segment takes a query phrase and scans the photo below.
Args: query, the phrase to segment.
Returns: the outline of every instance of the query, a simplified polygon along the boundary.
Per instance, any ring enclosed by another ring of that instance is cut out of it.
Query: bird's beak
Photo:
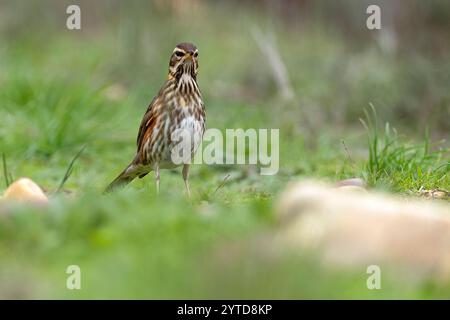
[[[190,60],[192,61],[193,59],[193,55],[191,53],[187,53],[187,55],[185,59],[185,60],[189,61],[187,60]]]

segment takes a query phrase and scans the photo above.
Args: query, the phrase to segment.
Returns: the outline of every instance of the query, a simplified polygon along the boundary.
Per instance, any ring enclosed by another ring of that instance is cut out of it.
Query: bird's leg
[[[190,199],[191,195],[189,184],[189,164],[184,164],[183,166],[182,173],[185,186],[187,194]]]
[[[160,184],[160,175],[159,164],[157,164],[159,163],[155,164],[155,170],[156,186],[157,194],[159,194]]]

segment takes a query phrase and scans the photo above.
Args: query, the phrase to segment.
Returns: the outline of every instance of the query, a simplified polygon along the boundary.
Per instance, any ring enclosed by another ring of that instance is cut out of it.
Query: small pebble
[[[35,182],[28,178],[20,178],[20,179],[11,184],[6,190],[1,201],[4,202],[10,201],[30,203],[35,203],[40,204],[48,202],[48,198],[39,186]]]

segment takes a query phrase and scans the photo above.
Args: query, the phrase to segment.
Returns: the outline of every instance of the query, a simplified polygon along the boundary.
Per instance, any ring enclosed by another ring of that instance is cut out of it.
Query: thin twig
[[[274,79],[276,83],[281,94],[282,98],[288,101],[294,99],[294,93],[291,86],[288,75],[287,69],[285,65],[282,60],[280,53],[273,40],[274,39],[269,39],[269,36],[265,35],[257,28],[253,28],[252,33],[253,36],[262,53],[264,54],[271,68]]]
[[[215,193],[224,186],[226,181],[230,176],[230,174],[227,174],[219,185],[215,190],[213,194],[213,195],[217,194]]]
[[[349,159],[352,166],[353,168],[354,166],[354,162],[349,151],[349,149],[348,149],[344,139],[342,139],[341,142],[347,155],[348,159]]]

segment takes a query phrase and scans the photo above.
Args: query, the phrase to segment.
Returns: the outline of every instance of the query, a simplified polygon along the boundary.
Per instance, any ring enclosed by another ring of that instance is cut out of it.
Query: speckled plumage
[[[119,186],[127,184],[137,177],[143,177],[154,169],[156,177],[158,191],[159,189],[159,168],[171,168],[179,165],[172,161],[171,153],[177,142],[171,138],[176,130],[184,130],[192,136],[191,154],[194,154],[201,141],[205,128],[205,110],[203,100],[197,84],[198,60],[198,50],[192,43],[180,43],[174,50],[170,58],[168,78],[157,95],[153,99],[143,117],[137,136],[137,151],[134,159],[125,169],[108,187],[105,191],[110,191]],[[189,164],[183,164],[183,176],[188,194],[190,194],[188,179]]]

